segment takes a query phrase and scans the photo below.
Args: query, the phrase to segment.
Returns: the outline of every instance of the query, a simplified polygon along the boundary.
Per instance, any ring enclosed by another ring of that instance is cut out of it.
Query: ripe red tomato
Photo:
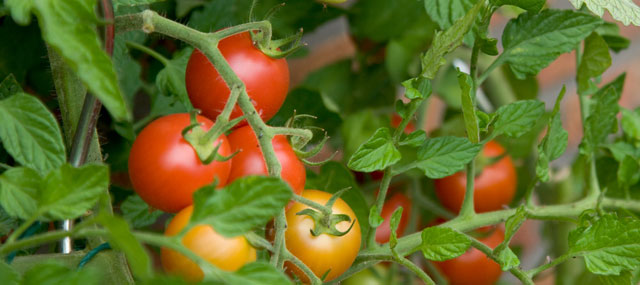
[[[398,237],[403,235],[409,220],[410,216],[412,203],[406,195],[399,192],[394,194],[385,202],[381,212],[381,216],[385,221],[377,228],[376,233],[376,241],[379,243],[384,243],[388,242],[391,234],[390,231],[390,220],[393,213],[398,207],[402,207],[403,209],[399,225],[396,231]]]
[[[232,165],[228,181],[231,182],[239,178],[251,175],[268,175],[266,164],[256,136],[250,126],[244,126],[233,131],[228,137],[231,147],[232,152],[241,151],[232,158]],[[273,138],[272,143],[277,157],[282,167],[281,175],[283,180],[289,183],[296,194],[300,194],[304,188],[306,180],[306,171],[303,163],[299,160],[290,144],[285,136],[279,135]]]
[[[249,31],[228,37],[219,42],[218,48],[233,70],[244,83],[248,94],[262,119],[266,121],[275,115],[285,100],[289,85],[289,69],[285,59],[274,59],[266,55],[254,46]],[[186,86],[189,97],[194,107],[200,109],[206,117],[215,120],[222,111],[228,99],[230,91],[228,87],[217,71],[204,54],[196,48],[190,58],[186,70]],[[243,114],[237,105],[231,115],[231,119],[236,118]]]
[[[216,161],[206,165],[201,162],[192,146],[183,138],[181,133],[184,128],[190,125],[190,114],[172,114],[155,120],[144,128],[133,143],[128,162],[129,173],[134,190],[152,207],[168,212],[177,212],[192,204],[192,194],[201,187],[212,183],[216,177],[219,187],[225,186],[231,167],[231,161],[224,162]],[[221,144],[217,154],[227,156],[231,154],[229,143],[226,136],[222,135],[214,143]],[[204,130],[208,130],[213,125],[212,121],[199,115],[196,120],[201,123]]]
[[[516,179],[516,173],[511,157],[507,155],[493,164],[482,169],[480,174],[475,177],[474,188],[474,202],[475,210],[480,213],[498,210],[511,202],[515,194],[517,182]],[[435,180],[435,187],[437,196],[443,205],[450,210],[455,212],[459,212],[464,198],[466,186],[466,174],[463,172],[458,172],[453,175],[440,179]],[[488,158],[494,158],[503,155],[505,152],[504,148],[494,141],[490,141],[484,147],[482,155]]]
[[[182,243],[196,254],[205,259],[220,269],[227,271],[233,271],[237,270],[246,264],[255,261],[257,256],[256,251],[243,236],[228,238],[218,234],[210,225],[198,225],[189,230],[182,239]],[[203,277],[203,272],[197,264],[185,256],[180,253],[170,249],[161,248],[161,260],[163,268],[166,272],[179,275],[190,281],[200,281]],[[181,232],[188,223],[193,210],[193,206],[189,206],[178,213],[171,221],[168,225],[165,231],[165,235],[169,236],[173,236]]]
[[[341,231],[347,230],[355,219],[354,225],[348,233],[342,236],[336,236],[325,234],[314,236],[310,233],[315,226],[313,219],[306,215],[295,215],[299,212],[310,207],[296,201],[291,208],[286,211],[287,227],[285,234],[286,245],[289,251],[309,267],[317,277],[321,277],[328,272],[324,281],[330,281],[341,275],[351,266],[359,251],[361,242],[361,233],[359,224],[353,211],[342,199],[337,199],[332,208],[333,214],[346,214],[351,218],[351,222],[345,221],[337,224],[336,228]],[[313,201],[324,205],[331,197],[331,193],[315,190],[304,190],[302,196]],[[289,272],[295,274],[304,283],[310,282],[305,274],[293,264],[286,262],[285,266]]]
[[[502,271],[498,263],[490,259],[483,253],[475,248],[471,248],[464,254],[456,258],[441,262],[433,262],[436,266],[446,277],[451,285],[462,284],[488,285],[493,284],[500,278]],[[504,231],[497,229],[488,236],[478,240],[493,249],[501,243],[504,239]]]

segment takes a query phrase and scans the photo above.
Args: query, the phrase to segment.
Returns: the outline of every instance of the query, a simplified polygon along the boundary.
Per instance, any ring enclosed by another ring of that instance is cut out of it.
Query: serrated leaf
[[[234,237],[245,233],[252,229],[265,224],[280,211],[287,204],[293,193],[288,184],[276,177],[251,176],[236,180],[220,191],[216,191],[213,187],[203,187],[194,194],[194,208],[190,224],[209,224],[220,234],[227,237]]]
[[[457,257],[465,253],[469,249],[471,242],[465,235],[445,227],[429,227],[422,231],[422,240],[421,249],[425,258],[429,260],[438,261],[443,261]]]
[[[465,16],[455,21],[453,25],[443,32],[438,32],[434,37],[431,48],[426,52],[422,58],[422,71],[421,76],[429,79],[433,79],[440,67],[446,63],[444,56],[454,50],[462,44],[464,37],[473,25],[478,14],[483,6],[484,1],[478,1],[466,14]]]
[[[250,285],[273,284],[291,284],[291,282],[282,271],[278,270],[272,265],[266,262],[260,261],[257,262],[249,263],[227,277],[227,281],[231,284],[246,284]]]
[[[10,74],[0,82],[0,100],[10,97],[10,96],[23,91],[20,85],[13,74]]]
[[[520,261],[518,258],[509,247],[509,243],[515,234],[526,220],[528,216],[528,214],[524,206],[520,206],[517,210],[515,214],[508,218],[505,224],[505,237],[502,243],[501,243],[493,250],[496,254],[498,259],[498,263],[500,264],[503,271],[506,271],[519,265]]]
[[[493,137],[502,134],[516,138],[521,136],[530,131],[535,124],[544,113],[544,103],[537,100],[523,100],[500,107],[496,112],[497,119],[494,124]]]
[[[583,4],[586,4],[588,9],[598,16],[602,17],[605,9],[608,10],[612,17],[626,25],[632,24],[640,27],[640,8],[631,0],[570,0],[570,1],[576,9],[580,9]]]
[[[592,273],[604,275],[618,275],[625,270],[636,270],[640,264],[640,221],[636,219],[626,218],[619,218],[612,214],[607,214],[595,220],[572,231],[569,235],[569,253],[575,256],[580,256],[584,257],[587,268]]]
[[[55,118],[42,102],[35,97],[24,93],[17,93],[10,97],[0,101],[0,120],[3,124],[0,127],[0,138],[5,149],[14,159],[22,165],[37,169],[40,173],[45,174],[63,164],[66,160],[66,152],[60,128]]]
[[[120,250],[127,256],[128,263],[136,277],[144,279],[151,277],[152,273],[151,266],[151,262],[149,256],[138,240],[133,236],[127,223],[124,219],[114,216],[108,215],[103,212],[97,217],[97,221],[108,230],[110,239],[109,240],[110,245],[116,249]]]
[[[41,263],[33,265],[24,273],[21,284],[26,285],[59,284],[85,284],[89,285],[96,284],[100,284],[103,280],[102,272],[89,268],[85,268],[78,270],[71,268],[60,261],[53,259],[49,259]]]
[[[425,172],[426,176],[433,179],[445,177],[453,174],[463,169],[465,165],[471,161],[478,153],[483,145],[471,143],[468,139],[457,137],[438,137],[427,140],[419,149],[417,156],[417,167]]]
[[[158,88],[164,96],[175,96],[188,110],[192,110],[193,108],[189,99],[186,88],[185,77],[186,67],[190,56],[193,50],[192,48],[186,48],[176,53],[173,59],[165,62],[165,68],[159,72],[156,78],[156,84]]]
[[[497,60],[499,62],[508,62],[515,75],[522,80],[527,74],[534,75],[547,66],[561,54],[572,51],[580,42],[594,31],[596,27],[602,24],[602,20],[589,14],[570,10],[553,10],[549,9],[536,13],[524,13],[509,22],[504,30],[502,38],[504,50]]]
[[[633,145],[622,141],[619,141],[612,144],[604,145],[612,154],[616,161],[622,162],[627,155],[631,156],[635,158],[640,158],[640,150],[636,149]]]
[[[544,182],[548,181],[549,177],[549,165],[550,161],[557,159],[564,153],[568,144],[568,133],[562,126],[561,115],[559,114],[560,104],[566,92],[566,88],[564,86],[556,100],[555,104],[548,127],[547,133],[541,142],[538,146],[538,160],[536,164],[536,174],[539,179]]]
[[[135,228],[141,228],[152,224],[156,222],[157,220],[163,213],[162,211],[152,210],[147,203],[143,201],[139,195],[134,194],[127,197],[120,207],[124,219]]]
[[[427,13],[433,21],[439,25],[440,29],[444,30],[452,26],[456,20],[461,18],[472,8],[474,4],[478,2],[477,0],[425,0],[424,3]]]
[[[32,217],[37,213],[38,209],[37,199],[41,190],[42,178],[38,172],[32,169],[24,167],[15,167],[6,171],[0,175],[0,202],[9,215],[13,217],[17,217],[26,220]]]
[[[5,0],[5,4],[9,7],[13,20],[17,23],[21,25],[28,25],[31,20],[31,11],[33,7],[33,0]]]
[[[400,146],[404,146],[419,147],[427,138],[426,132],[422,130],[417,130],[406,136],[403,136],[400,142],[399,143]]]
[[[601,90],[592,97],[593,103],[590,109],[590,114],[586,121],[585,134],[583,140],[587,147],[586,151],[591,151],[606,141],[607,136],[617,128],[617,120],[616,115],[619,110],[618,102],[620,95],[613,86],[610,86],[604,90]]]
[[[99,22],[94,10],[95,0],[69,0],[65,1],[51,0],[40,0],[34,2],[34,9],[45,41],[57,51],[86,85],[91,92],[98,98],[114,118],[118,121],[127,121],[131,119],[131,113],[127,106],[118,86],[117,78],[112,61],[102,48],[99,35],[96,30],[96,26]]]
[[[490,0],[491,3],[496,6],[509,5],[516,6],[533,13],[535,13],[541,10],[544,6],[546,2],[546,0]]]
[[[417,99],[426,99],[431,95],[432,91],[431,81],[425,78],[419,77],[417,78],[413,78],[402,82],[402,86],[405,87],[405,97],[412,100]]]
[[[598,275],[598,278],[602,285],[633,285],[633,275],[631,272],[627,271],[623,271],[620,275]]]
[[[497,254],[497,260],[500,265],[500,266],[503,271],[507,271],[520,265],[520,261],[516,254],[508,247],[503,248],[505,249],[500,250]]]
[[[458,80],[461,90],[461,95],[462,111],[466,129],[469,140],[473,143],[478,143],[480,139],[478,117],[477,119],[475,104],[475,90],[473,90],[473,82],[470,76],[467,74],[458,70]]]
[[[636,140],[640,140],[640,114],[637,109],[635,112],[624,108],[621,108],[622,117],[621,121],[621,125],[624,133],[628,136],[633,138]]]
[[[379,128],[366,142],[359,147],[349,160],[347,165],[352,170],[364,172],[371,172],[384,169],[387,167],[396,163],[402,158],[399,150],[395,148],[389,128]]]
[[[585,39],[585,45],[582,59],[578,68],[577,78],[578,84],[578,94],[584,94],[589,90],[590,84],[590,79],[599,76],[607,70],[611,64],[611,57],[609,53],[609,49],[607,44],[601,36],[594,32],[590,36]]]
[[[114,7],[123,6],[129,6],[146,5],[158,2],[162,2],[166,0],[114,0],[113,3]]]
[[[397,230],[401,220],[403,211],[403,207],[400,206],[394,211],[390,219],[390,241],[389,239],[390,248],[393,249],[395,248],[398,242],[397,235]]]
[[[384,220],[377,212],[377,205],[373,205],[370,209],[369,213],[369,217],[368,222],[369,220],[369,225],[373,228],[380,226],[383,222]]]
[[[626,187],[632,186],[640,180],[640,166],[637,160],[631,156],[627,155],[620,163],[617,173],[618,184],[621,186]]]
[[[596,29],[596,32],[603,37],[609,48],[616,53],[628,48],[630,45],[630,40],[621,35],[620,34],[619,28],[617,24],[609,22],[605,22],[603,25]]]
[[[22,279],[19,273],[5,262],[3,260],[1,261],[0,262],[0,280],[2,280],[4,285],[16,285],[20,284],[21,279]]]

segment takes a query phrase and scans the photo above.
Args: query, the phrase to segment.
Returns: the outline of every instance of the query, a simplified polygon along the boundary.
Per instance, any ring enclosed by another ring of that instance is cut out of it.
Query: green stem
[[[525,192],[525,202],[528,207],[530,207],[534,206],[533,199],[532,201],[533,195],[533,191],[535,188],[535,187],[539,181],[539,179],[536,175],[532,180],[528,186]]]
[[[281,255],[284,250],[286,250],[284,233],[286,229],[286,219],[285,210],[283,209],[277,216],[275,220],[274,225],[276,232],[274,240],[274,247],[273,254],[271,260],[271,264],[275,266],[279,269],[281,269],[284,262],[284,260]]]
[[[548,269],[556,266],[561,263],[565,262],[567,260],[572,256],[568,254],[564,254],[550,262],[544,264],[536,268],[526,271],[526,274],[531,278],[535,277],[538,274]]]
[[[377,208],[376,209],[376,216],[380,216],[383,207],[390,183],[392,177],[391,172],[391,167],[387,167],[384,172],[384,174],[381,183],[379,192],[377,196],[375,204]],[[371,227],[369,230],[365,248],[373,247],[376,243],[375,239],[377,227]]]
[[[126,45],[129,47],[134,48],[143,52],[149,55],[159,61],[165,66],[169,65],[170,63],[168,59],[156,51],[145,46],[134,42],[128,41],[127,40]]]
[[[331,208],[327,207],[326,206],[308,199],[303,197],[299,195],[294,194],[292,197],[292,200],[301,203],[318,210],[320,211],[325,215],[331,215],[332,211],[331,212]]]
[[[417,275],[425,284],[434,285],[435,283],[426,273],[415,264],[406,258],[401,258],[397,259],[394,259],[394,261],[401,265],[405,267]]]
[[[323,283],[313,272],[310,268],[299,259],[288,251],[285,247],[283,251],[284,260],[290,261],[292,263],[302,271],[307,277],[311,282],[311,284],[316,285],[322,284]]]
[[[7,170],[12,168],[13,167],[9,165],[4,163],[0,162],[0,168],[3,168]]]
[[[305,141],[309,141],[313,138],[313,134],[310,130],[306,129],[295,128],[275,127],[271,127],[272,132],[276,135],[280,135],[295,136],[303,138]]]
[[[443,207],[438,203],[434,201],[429,197],[423,194],[420,187],[420,184],[417,178],[412,178],[412,190],[414,194],[412,197],[414,197],[416,202],[422,206],[421,208],[445,219],[448,220],[455,218],[456,215],[452,213],[447,209]]]
[[[498,259],[491,248],[474,238],[470,238],[472,247],[473,247],[484,253],[488,257],[492,259],[498,263]],[[509,270],[512,274],[520,280],[523,284],[532,285],[534,284],[533,280],[523,271],[519,267],[514,267]]]
[[[40,215],[40,213],[37,213],[31,217],[20,225],[9,237],[6,242],[7,243],[15,242],[37,219]]]
[[[478,77],[477,82],[477,86],[480,86],[490,75],[493,70],[501,65],[502,65],[502,57],[503,53],[495,59],[487,69]]]
[[[459,216],[461,218],[466,219],[475,215],[474,202],[474,191],[475,169],[475,158],[465,167],[467,168],[466,175],[466,181],[467,179],[465,196],[462,205]]]
[[[435,280],[436,284],[448,284],[447,280],[440,272],[431,261],[425,261],[425,266],[429,272],[430,276],[433,276]]]

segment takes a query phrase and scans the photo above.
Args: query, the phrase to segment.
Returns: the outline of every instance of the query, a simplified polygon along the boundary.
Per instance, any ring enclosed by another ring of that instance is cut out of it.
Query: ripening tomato
[[[381,216],[384,220],[382,224],[377,228],[376,233],[376,241],[379,243],[385,243],[389,241],[390,237],[390,220],[392,215],[397,208],[402,207],[403,211],[401,217],[400,222],[396,231],[398,237],[402,236],[405,230],[408,223],[410,217],[411,209],[412,204],[408,197],[403,193],[397,192],[390,197],[384,204],[381,212]]]
[[[155,120],[145,127],[137,137],[132,146],[128,162],[130,178],[134,189],[141,197],[147,203],[152,207],[167,212],[177,212],[192,204],[192,194],[201,187],[210,184],[216,179],[220,188],[226,184],[231,168],[231,162],[214,161],[206,165],[201,162],[192,146],[185,140],[181,134],[184,128],[190,125],[190,114],[183,113],[165,116]],[[221,144],[218,150],[218,154],[228,157],[231,153],[229,143],[225,135],[221,135],[214,144]],[[199,115],[196,120],[201,123],[204,130],[210,129],[213,125],[212,121]]]
[[[218,47],[232,69],[244,83],[248,94],[262,119],[266,121],[275,115],[285,100],[289,85],[289,69],[285,59],[275,59],[266,55],[254,46],[249,31],[225,38],[219,42]],[[228,87],[218,72],[204,54],[196,48],[191,55],[186,68],[186,86],[190,100],[194,107],[201,110],[206,117],[215,120],[222,111],[229,97],[230,92]],[[236,105],[231,115],[231,119],[241,116],[243,112]]]
[[[494,284],[500,278],[502,271],[499,264],[489,258],[483,253],[475,248],[471,248],[465,253],[459,257],[441,262],[433,262],[448,280],[450,285],[464,285],[468,284],[481,285],[487,285]],[[478,240],[493,249],[499,245],[504,239],[504,232],[499,229],[495,229],[495,231],[488,236]]]
[[[209,225],[198,225],[189,230],[182,239],[182,243],[197,255],[205,259],[220,269],[227,271],[234,271],[239,269],[246,264],[255,261],[257,256],[256,251],[248,242],[245,237],[241,236],[230,238],[225,237],[219,234]],[[178,252],[167,248],[161,248],[161,260],[163,268],[166,272],[179,275],[190,281],[200,281],[203,277],[203,272],[197,264],[185,256]],[[170,236],[178,235],[188,223],[193,210],[193,206],[189,206],[178,213],[171,221],[168,225],[165,231],[165,235]]]
[[[251,175],[268,175],[267,167],[256,136],[250,126],[244,126],[233,131],[228,137],[231,147],[232,152],[240,151],[232,158],[232,165],[228,181],[231,182],[239,178]],[[272,140],[272,144],[277,157],[282,167],[281,176],[284,181],[288,182],[296,194],[300,194],[304,188],[306,180],[306,171],[304,165],[298,158],[286,137],[282,135],[277,135]]]
[[[474,181],[474,202],[475,210],[480,213],[492,211],[501,209],[503,205],[508,205],[512,200],[515,194],[517,182],[515,167],[509,155],[505,155],[502,159],[477,171],[479,172]],[[463,172],[459,172],[450,176],[440,179],[435,180],[435,187],[437,196],[443,205],[452,211],[459,212],[464,198],[466,186],[466,174]],[[498,157],[505,154],[504,148],[494,141],[490,141],[484,147],[482,155],[487,159]]]
[[[286,212],[287,228],[285,232],[286,245],[289,251],[304,263],[320,278],[326,274],[324,281],[330,281],[341,275],[351,266],[359,251],[361,242],[361,233],[359,224],[353,211],[346,202],[339,198],[332,207],[333,214],[345,214],[352,218],[350,222],[344,221],[337,224],[336,228],[340,231],[346,231],[354,223],[349,232],[342,236],[335,236],[324,233],[317,236],[312,235],[311,230],[315,228],[314,220],[307,215],[296,215],[309,207],[296,201]],[[304,190],[301,196],[323,205],[332,197],[330,193],[317,190]],[[284,264],[288,271],[298,276],[303,283],[308,283],[309,281],[305,274],[293,264],[288,262]]]

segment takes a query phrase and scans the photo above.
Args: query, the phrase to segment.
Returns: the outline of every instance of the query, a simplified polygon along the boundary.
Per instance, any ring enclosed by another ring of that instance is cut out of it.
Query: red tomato
[[[324,281],[330,281],[341,275],[351,266],[359,251],[361,242],[361,233],[359,224],[354,213],[347,203],[338,197],[332,208],[333,214],[346,214],[351,218],[351,222],[343,221],[337,224],[336,228],[341,231],[346,231],[355,219],[353,226],[349,232],[342,236],[335,236],[323,233],[317,236],[311,235],[311,230],[315,228],[314,220],[306,215],[296,215],[309,207],[296,201],[291,208],[286,211],[287,227],[285,234],[286,246],[289,251],[304,263],[320,278],[328,272]],[[331,193],[315,190],[305,190],[301,196],[324,205],[331,197]],[[292,273],[299,277],[304,284],[310,282],[305,274],[293,264],[286,262],[285,267]]]
[[[254,46],[249,32],[229,36],[219,42],[218,48],[233,70],[244,83],[248,94],[262,119],[266,121],[275,115],[285,100],[289,85],[289,69],[285,59],[273,59],[263,53]],[[189,97],[194,107],[200,109],[206,117],[215,120],[222,111],[228,99],[230,91],[228,87],[217,71],[204,54],[196,49],[190,57],[186,70],[186,86]],[[231,119],[241,116],[243,112],[236,105],[231,115]]]
[[[209,225],[199,225],[190,229],[182,239],[182,243],[196,254],[205,259],[220,269],[227,271],[234,271],[239,269],[244,265],[256,260],[256,251],[243,236],[227,238],[219,234]],[[203,277],[203,272],[197,264],[185,256],[178,252],[165,248],[161,248],[161,260],[164,270],[169,273],[180,275],[186,279],[192,281],[200,281]],[[189,206],[178,213],[171,221],[166,228],[165,235],[170,236],[178,235],[188,223],[193,210],[193,206]]]
[[[172,114],[155,120],[145,127],[137,137],[133,144],[128,161],[129,173],[134,190],[152,207],[168,212],[177,212],[192,204],[192,194],[201,187],[212,183],[216,177],[219,188],[225,185],[231,169],[231,161],[224,162],[216,161],[206,165],[201,162],[192,146],[183,138],[181,133],[184,128],[190,125],[190,114]],[[221,145],[217,153],[226,157],[231,154],[229,143],[226,136],[222,135],[214,142]],[[207,130],[212,127],[213,121],[199,115],[196,120],[201,123],[203,129]]]
[[[446,277],[451,285],[463,284],[466,285],[470,284],[479,285],[487,285],[494,284],[500,278],[502,271],[498,263],[490,259],[483,253],[475,248],[471,248],[464,254],[456,258],[441,262],[433,262],[436,266]],[[501,243],[504,239],[504,232],[497,228],[493,233],[486,237],[478,240],[493,249]]]
[[[515,194],[517,182],[516,179],[516,173],[511,157],[507,155],[499,161],[482,169],[480,174],[475,177],[474,188],[474,203],[475,209],[478,213],[493,211],[501,209],[503,205],[508,205],[512,200]],[[443,205],[450,210],[455,212],[459,212],[464,198],[466,186],[466,174],[463,172],[458,172],[453,175],[440,179],[435,180],[435,187],[437,196]],[[483,150],[483,155],[489,158],[497,157],[505,153],[504,148],[494,141],[490,141],[485,146]]]
[[[244,126],[233,131],[229,136],[229,140],[232,152],[239,151],[232,159],[232,165],[229,177],[229,183],[239,178],[251,175],[268,175],[266,164],[256,136],[250,126]],[[299,160],[290,144],[285,136],[279,135],[273,138],[272,143],[277,157],[282,167],[281,175],[283,180],[289,183],[296,194],[300,194],[304,188],[306,180],[306,171],[303,163]]]
[[[381,216],[385,221],[377,228],[376,235],[376,241],[379,243],[385,243],[389,241],[390,237],[390,220],[393,213],[398,207],[402,207],[403,209],[399,225],[396,231],[398,237],[403,235],[407,225],[410,217],[411,209],[412,204],[408,197],[402,193],[399,192],[394,194],[385,202],[381,212]]]

